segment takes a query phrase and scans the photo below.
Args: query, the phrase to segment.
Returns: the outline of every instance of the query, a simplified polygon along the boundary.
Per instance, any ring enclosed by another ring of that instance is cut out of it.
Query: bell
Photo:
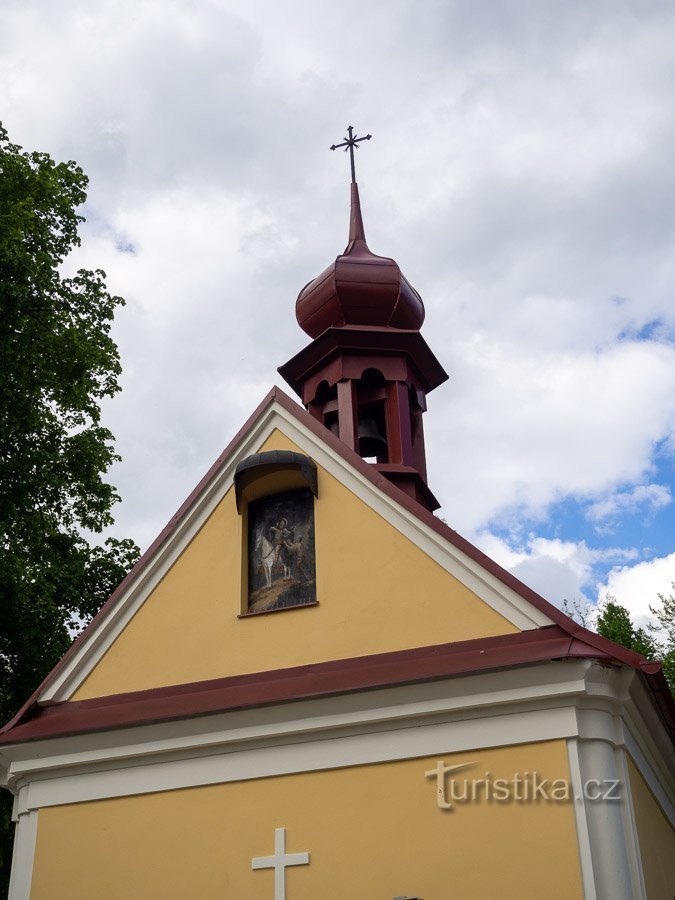
[[[359,420],[358,425],[358,442],[359,454],[363,457],[367,458],[380,456],[386,453],[387,449],[387,443],[384,437],[380,433],[377,425],[374,419],[370,418],[364,418]]]

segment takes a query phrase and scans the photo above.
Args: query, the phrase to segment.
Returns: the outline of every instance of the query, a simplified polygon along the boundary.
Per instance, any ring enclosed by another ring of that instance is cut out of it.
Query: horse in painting
[[[265,578],[265,586],[269,589],[272,585],[272,569],[277,557],[277,551],[274,545],[261,533],[259,535],[255,545],[255,549],[258,553],[262,565]]]

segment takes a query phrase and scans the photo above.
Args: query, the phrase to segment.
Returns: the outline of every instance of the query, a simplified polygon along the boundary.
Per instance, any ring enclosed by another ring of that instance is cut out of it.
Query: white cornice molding
[[[165,752],[220,752],[223,746],[300,736],[304,740],[318,733],[334,732],[345,727],[363,729],[382,727],[389,722],[418,724],[421,718],[453,716],[469,719],[494,714],[503,708],[522,703],[542,704],[546,708],[560,703],[568,705],[584,691],[584,677],[591,662],[580,660],[531,666],[392,687],[387,687],[323,698],[297,701],[245,710],[239,710],[109,731],[53,738],[0,747],[0,756],[11,770],[7,781],[56,767],[93,763],[112,765],[142,755],[155,757]]]
[[[576,734],[575,699],[583,689],[586,660],[571,664],[559,663],[353,694],[77,737],[58,738],[1,748],[9,772],[8,787],[18,794],[16,814],[46,806],[323,769],[564,738]]]
[[[551,619],[457,548],[381,491],[329,447],[275,400],[267,408],[197,497],[183,519],[93,632],[86,636],[71,657],[40,695],[40,702],[69,700],[214,511],[232,485],[237,462],[253,453],[277,429],[299,446],[321,466],[454,577],[460,581],[517,629],[526,630],[552,624]]]
[[[365,692],[77,736],[57,738],[3,747],[0,753],[7,771],[7,786],[17,794],[16,814],[46,806],[322,769],[556,739],[605,742],[616,748],[627,749],[668,816],[672,811],[675,792],[662,764],[654,767],[641,748],[646,746],[635,710],[628,726],[627,683],[622,673],[586,660],[569,660]]]

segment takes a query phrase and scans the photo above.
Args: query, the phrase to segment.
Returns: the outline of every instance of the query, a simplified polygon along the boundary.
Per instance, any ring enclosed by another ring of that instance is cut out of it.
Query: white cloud
[[[591,515],[603,529],[626,514],[665,505],[667,485],[654,484],[654,447],[675,453],[675,205],[673,77],[675,9],[663,1],[646,6],[634,0],[483,5],[429,0],[338,4],[168,0],[44,3],[10,0],[0,9],[0,81],[4,120],[14,141],[80,162],[91,177],[84,245],[77,261],[107,269],[110,289],[128,298],[113,331],[122,351],[124,391],[104,411],[125,461],[112,474],[124,497],[117,528],[147,543],[278,376],[274,371],[306,342],[294,321],[293,304],[300,288],[342,250],[347,232],[347,160],[327,150],[349,123],[375,137],[357,156],[366,228],[373,250],[395,257],[427,303],[426,339],[452,377],[430,400],[426,423],[430,483],[451,525],[468,534],[522,515],[546,517],[552,503],[569,496],[591,503]],[[570,539],[571,558],[558,549],[530,544],[513,564],[548,590],[586,591],[592,548]]]
[[[530,535],[523,541],[515,545],[489,532],[482,532],[477,535],[477,543],[487,554],[540,594],[558,607],[562,607],[564,599],[571,605],[579,600],[594,602],[598,599],[594,594],[594,568],[598,563],[625,562],[637,558],[637,550],[633,548],[591,548],[583,541],[578,542],[544,538]]]
[[[599,530],[612,531],[612,525],[622,516],[642,511],[643,516],[648,518],[671,503],[672,499],[671,491],[667,486],[659,484],[638,485],[630,490],[614,492],[590,504],[586,511],[587,518],[596,525]]]
[[[609,595],[615,598],[617,602],[629,611],[635,624],[643,627],[650,619],[649,607],[658,605],[658,594],[668,595],[673,592],[672,584],[675,580],[675,551],[669,555],[642,562],[632,566],[617,566],[612,569],[606,581],[597,585],[597,593],[600,600]]]
[[[543,538],[532,535],[519,542],[512,536],[508,541],[485,530],[476,536],[476,542],[489,556],[559,608],[566,599],[571,606],[578,601],[592,614],[598,604],[610,596],[629,611],[635,626],[642,627],[655,622],[649,607],[658,605],[658,595],[672,594],[675,580],[675,552],[663,557],[639,561],[637,548],[591,548],[583,541],[578,542]],[[596,566],[613,565],[604,581],[597,581]]]
[[[651,467],[654,447],[668,432],[675,417],[675,347],[654,342],[618,342],[595,352],[582,350],[556,355],[485,332],[468,335],[464,343],[454,334],[452,358],[457,359],[454,381],[444,389],[441,403],[430,397],[429,428],[430,441],[429,460],[432,484],[443,486],[439,493],[450,521],[461,522],[461,527],[470,532],[512,507],[531,516],[545,516],[550,504],[566,495],[590,499],[605,491],[614,493],[618,486],[641,481]],[[446,448],[440,459],[434,446]]]

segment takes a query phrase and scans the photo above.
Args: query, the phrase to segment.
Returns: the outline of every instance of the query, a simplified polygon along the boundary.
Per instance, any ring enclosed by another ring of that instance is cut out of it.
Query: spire
[[[332,145],[330,149],[334,150],[344,148],[344,152],[349,152],[350,156],[351,182],[351,204],[349,238],[348,248],[344,251],[347,253],[354,243],[363,244],[363,249],[368,250],[365,235],[361,212],[358,185],[356,181],[354,151],[359,149],[359,143],[371,139],[373,135],[369,134],[359,138],[353,131],[353,126],[349,125],[347,129],[348,136],[344,138],[342,143]]]
[[[349,239],[349,245],[358,242],[362,243],[367,250],[367,246],[362,217],[358,187],[357,182],[351,182],[351,205],[350,216]]]

